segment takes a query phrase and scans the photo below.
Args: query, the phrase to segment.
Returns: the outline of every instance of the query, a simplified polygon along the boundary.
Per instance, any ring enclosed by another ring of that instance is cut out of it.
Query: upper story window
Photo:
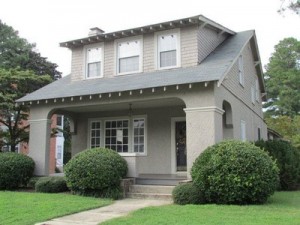
[[[117,74],[119,75],[133,73],[142,71],[142,43],[141,39],[137,39],[133,40],[134,39],[129,39],[128,41],[124,40],[120,42],[117,42]]]
[[[94,46],[96,47],[86,48],[86,78],[96,78],[103,77],[103,50],[102,46]]]
[[[157,34],[157,65],[158,69],[166,69],[170,68],[179,67],[180,65],[180,44],[179,30],[175,30],[175,31],[162,32]]]
[[[238,66],[239,78],[239,82],[244,88],[244,76],[243,61],[243,57],[244,56],[240,55],[238,61]]]

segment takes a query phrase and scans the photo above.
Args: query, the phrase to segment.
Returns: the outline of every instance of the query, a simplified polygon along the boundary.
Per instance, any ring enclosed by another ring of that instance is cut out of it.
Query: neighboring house
[[[18,100],[18,104],[30,104],[30,156],[36,161],[36,175],[48,175],[49,168],[50,118],[55,113],[68,116],[72,122],[72,156],[86,148],[105,147],[119,152],[128,162],[128,177],[137,177],[143,174],[177,174],[189,176],[189,172],[196,157],[207,147],[224,139],[237,139],[253,141],[262,138],[267,140],[267,127],[263,120],[262,101],[265,97],[265,89],[260,58],[256,38],[254,31],[235,32],[201,15],[192,17],[109,33],[105,33],[97,28],[93,28],[88,37],[61,43],[61,47],[68,47],[72,52],[72,63],[71,74],[40,89]]]

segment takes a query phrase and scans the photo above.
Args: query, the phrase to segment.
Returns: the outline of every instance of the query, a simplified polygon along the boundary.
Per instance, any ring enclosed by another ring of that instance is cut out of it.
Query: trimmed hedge
[[[203,194],[206,201],[211,203],[226,204],[258,204],[266,202],[267,198],[274,193],[278,185],[278,168],[276,164],[268,154],[252,144],[234,140],[222,142],[207,148],[196,160],[193,165],[191,172],[194,184],[198,187]]]
[[[35,164],[32,158],[29,157],[25,155],[11,152],[7,152],[5,153],[0,153],[0,189],[15,189],[22,186],[26,186],[29,180],[33,175]]]
[[[290,143],[286,141],[282,140],[273,140],[265,141],[261,140],[256,142],[255,145],[268,152],[275,160],[280,172],[279,171],[280,183],[279,190],[296,190],[300,182],[300,154],[299,150]]]
[[[90,195],[102,197],[108,197],[116,199],[120,196],[120,180],[127,175],[127,164],[125,160],[116,152],[112,150],[103,148],[95,148],[93,149],[88,149],[84,151],[79,153],[68,162],[65,167],[65,174],[68,187],[75,193],[85,195]]]
[[[67,186],[66,181],[64,177],[41,177],[40,180],[39,178],[35,184],[35,188],[36,192],[50,193],[54,193],[65,192],[69,190]]]
[[[183,205],[190,204],[201,204],[205,203],[205,200],[203,194],[200,190],[200,189],[195,186],[192,182],[188,183],[185,183],[177,185],[173,190],[172,193],[173,200],[175,204]]]

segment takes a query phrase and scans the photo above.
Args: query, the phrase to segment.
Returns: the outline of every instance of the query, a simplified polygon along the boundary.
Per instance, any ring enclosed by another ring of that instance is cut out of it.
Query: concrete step
[[[159,200],[157,199],[162,200],[172,200],[172,195],[170,194],[163,194],[147,193],[127,193],[127,197],[129,198],[142,199],[152,199]]]
[[[154,185],[171,186],[175,186],[179,184],[182,180],[183,179],[167,179],[151,178],[136,178],[135,183],[135,184],[142,185]]]
[[[130,193],[145,193],[162,194],[172,194],[172,192],[175,186],[168,186],[150,185],[138,185],[134,184],[136,185],[130,185],[129,190]]]

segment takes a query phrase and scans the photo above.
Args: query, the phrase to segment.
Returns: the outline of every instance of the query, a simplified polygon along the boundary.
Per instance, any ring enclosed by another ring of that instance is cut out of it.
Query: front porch
[[[177,86],[159,89],[150,89],[120,93],[83,96],[50,100],[46,100],[43,104],[39,101],[31,105],[30,155],[36,162],[35,175],[48,175],[49,161],[50,117],[54,114],[61,114],[71,118],[72,142],[72,156],[86,149],[96,147],[103,147],[110,148],[118,152],[128,162],[128,177],[143,178],[144,182],[150,179],[152,175],[163,176],[167,174],[175,178],[182,175],[190,179],[189,171],[196,157],[208,146],[222,139],[222,116],[223,110],[214,105],[213,85],[206,86],[199,84],[184,86]]]

